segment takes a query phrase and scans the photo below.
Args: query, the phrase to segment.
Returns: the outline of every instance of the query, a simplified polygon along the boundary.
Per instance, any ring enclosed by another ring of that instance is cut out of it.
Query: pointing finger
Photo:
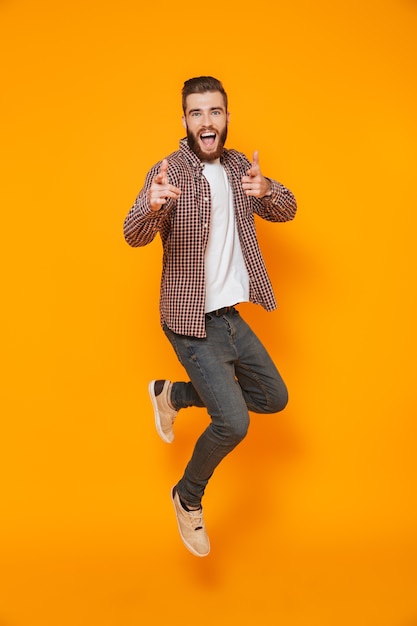
[[[168,163],[167,159],[164,159],[161,164],[158,176],[158,182],[165,185],[168,184],[168,178],[167,173],[168,167]]]
[[[258,151],[254,151],[252,163],[250,168],[247,172],[248,177],[255,177],[259,175],[261,171],[260,169],[259,162],[259,156]]]
[[[254,151],[251,169],[251,175],[254,176],[258,175],[260,172],[259,159],[259,155],[258,150]]]
[[[164,185],[168,184],[168,178],[167,173],[168,167],[168,163],[167,159],[164,159],[161,164],[159,171],[155,177],[154,180],[155,183]]]

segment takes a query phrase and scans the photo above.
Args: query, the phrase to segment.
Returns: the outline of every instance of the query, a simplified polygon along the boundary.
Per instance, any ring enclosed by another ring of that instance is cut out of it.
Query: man
[[[217,465],[246,435],[249,423],[249,412],[274,413],[284,409],[288,399],[286,386],[266,350],[235,308],[236,304],[249,301],[261,304],[268,312],[277,306],[257,241],[253,215],[275,222],[290,221],[296,213],[296,202],[291,192],[278,182],[262,175],[256,151],[251,164],[240,152],[225,149],[229,118],[227,95],[220,81],[212,77],[202,76],[185,81],[182,92],[183,123],[188,136],[181,140],[179,149],[153,167],[147,175],[144,186],[124,222],[124,236],[130,246],[142,246],[150,243],[159,231],[163,245],[163,262],[160,302],[161,324],[189,378],[189,382],[151,381],[149,387],[157,431],[166,443],[174,440],[173,424],[179,410],[193,406],[206,408],[211,421],[196,443],[192,456],[182,477],[173,488],[171,494],[181,537],[186,547],[196,556],[206,556],[210,549],[201,503],[206,486]]]

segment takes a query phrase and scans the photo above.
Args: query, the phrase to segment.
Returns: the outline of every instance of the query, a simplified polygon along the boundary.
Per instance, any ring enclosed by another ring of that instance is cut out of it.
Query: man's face
[[[212,161],[220,157],[226,140],[229,118],[229,114],[226,110],[223,95],[217,92],[207,92],[200,94],[190,94],[186,99],[186,110],[182,119],[184,127],[186,128],[188,141],[190,147],[202,161]]]

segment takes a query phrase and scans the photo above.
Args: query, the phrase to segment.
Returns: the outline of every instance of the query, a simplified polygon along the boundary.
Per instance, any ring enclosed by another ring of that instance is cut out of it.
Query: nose
[[[210,126],[211,124],[210,113],[208,112],[203,112],[202,121],[203,126]]]

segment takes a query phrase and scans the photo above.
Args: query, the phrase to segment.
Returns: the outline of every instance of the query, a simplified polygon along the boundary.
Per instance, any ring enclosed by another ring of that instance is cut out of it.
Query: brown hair
[[[216,78],[209,76],[202,76],[189,79],[185,82],[182,91],[182,107],[185,114],[186,108],[186,100],[187,96],[196,93],[215,92],[219,92],[223,95],[226,112],[228,107],[228,98],[221,82]]]

